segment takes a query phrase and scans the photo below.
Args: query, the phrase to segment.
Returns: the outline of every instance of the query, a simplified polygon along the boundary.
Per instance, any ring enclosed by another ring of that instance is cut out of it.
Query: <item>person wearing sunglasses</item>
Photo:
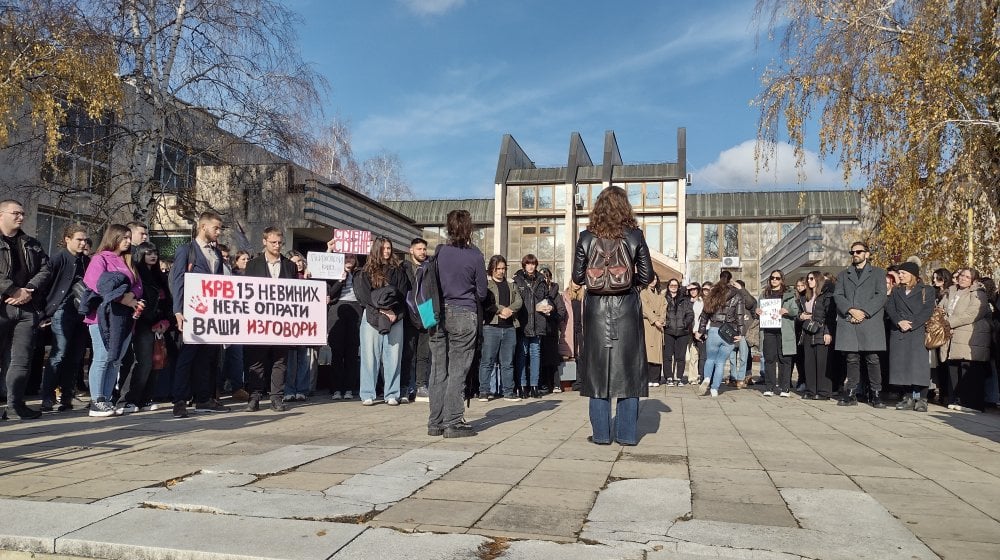
[[[858,241],[850,246],[852,264],[838,275],[834,290],[834,299],[837,311],[837,321],[835,349],[843,353],[845,358],[847,380],[838,405],[845,406],[858,405],[857,393],[861,378],[861,360],[864,359],[871,392],[869,403],[876,408],[886,408],[880,397],[882,378],[878,353],[886,351],[886,340],[884,312],[887,297],[885,280],[886,270],[872,265],[869,260],[869,248],[866,243]]]
[[[777,299],[781,300],[780,309],[780,328],[761,328],[761,346],[765,361],[764,372],[765,383],[763,396],[773,396],[777,393],[782,397],[790,397],[791,369],[797,349],[795,334],[795,320],[799,315],[800,311],[795,292],[785,284],[784,276],[781,270],[775,270],[770,273],[767,286],[761,296],[761,301]],[[759,306],[756,311],[759,316],[765,311]]]

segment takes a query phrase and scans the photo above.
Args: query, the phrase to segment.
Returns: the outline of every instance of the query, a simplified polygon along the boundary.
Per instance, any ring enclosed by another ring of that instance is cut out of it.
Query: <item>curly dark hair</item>
[[[369,255],[361,271],[367,274],[370,280],[370,284],[371,288],[375,289],[387,286],[389,270],[400,266],[400,262],[398,258],[394,253],[390,253],[389,259],[383,259],[382,254],[382,249],[387,242],[392,249],[392,241],[385,237],[380,236],[373,240]]]
[[[625,190],[620,187],[614,186],[604,189],[598,197],[590,216],[590,223],[587,229],[599,238],[608,239],[618,239],[623,238],[628,230],[637,228],[638,224],[635,218],[634,213]]]

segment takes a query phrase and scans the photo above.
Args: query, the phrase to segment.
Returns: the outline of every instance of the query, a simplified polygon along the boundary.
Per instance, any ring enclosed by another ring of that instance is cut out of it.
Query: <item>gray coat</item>
[[[928,387],[930,383],[930,371],[928,351],[924,344],[926,323],[930,317],[935,305],[936,295],[933,288],[919,281],[908,295],[903,286],[897,286],[887,300],[886,307],[889,329],[889,382],[895,385]],[[905,332],[900,330],[898,323],[906,319],[912,323],[912,329]]]
[[[884,309],[886,301],[886,270],[866,264],[859,277],[853,265],[839,273],[834,291],[834,299],[837,310],[837,335],[834,342],[836,350],[848,352],[870,352],[886,350],[886,337],[884,319]],[[849,322],[848,310],[853,308],[863,310],[867,317],[861,323],[855,324]]]

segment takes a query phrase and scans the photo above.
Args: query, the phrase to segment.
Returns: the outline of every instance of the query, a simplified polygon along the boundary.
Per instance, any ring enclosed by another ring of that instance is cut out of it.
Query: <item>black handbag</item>
[[[737,328],[732,325],[728,323],[723,323],[719,328],[719,334],[725,343],[731,344],[735,343],[736,336],[739,336],[739,332]]]
[[[812,319],[808,319],[802,323],[802,330],[807,333],[811,334],[815,334],[821,330],[823,325],[819,322]]]

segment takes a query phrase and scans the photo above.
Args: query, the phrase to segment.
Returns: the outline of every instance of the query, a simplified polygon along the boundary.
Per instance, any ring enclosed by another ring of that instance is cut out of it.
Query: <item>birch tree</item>
[[[966,247],[970,228],[976,247],[972,263],[987,270],[997,267],[997,215],[1000,199],[1000,0],[757,0],[758,17],[772,35],[782,34],[781,58],[767,70],[757,102],[761,109],[757,165],[767,165],[776,144],[786,134],[803,163],[808,127],[817,126],[820,155],[836,157],[846,180],[856,173],[868,181],[865,196],[869,209],[866,222],[880,262],[917,255],[928,261],[952,267],[966,262]],[[975,228],[967,227],[966,212],[972,207],[976,217]]]

